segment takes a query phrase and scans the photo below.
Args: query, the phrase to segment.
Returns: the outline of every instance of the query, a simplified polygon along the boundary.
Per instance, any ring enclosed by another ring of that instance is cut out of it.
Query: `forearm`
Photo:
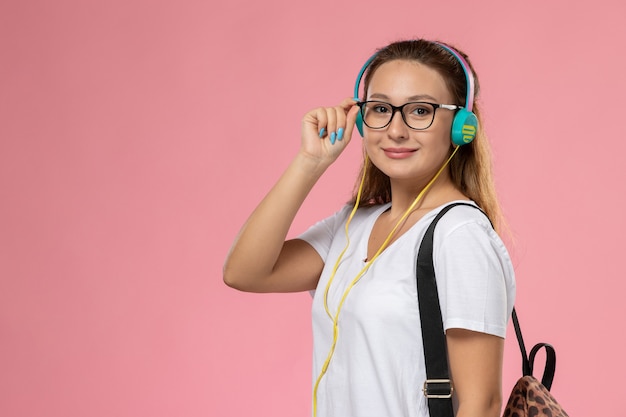
[[[278,181],[257,207],[244,225],[237,237],[226,260],[224,267],[224,280],[229,286],[248,291],[263,291],[263,280],[271,274],[282,250],[289,229],[304,200],[328,166],[299,152]]]
[[[322,174],[337,158],[349,143],[358,110],[353,99],[349,97],[338,106],[314,109],[305,115],[302,122],[301,149],[280,179],[258,206],[247,221],[236,239],[224,265],[224,281],[229,286],[246,291],[259,292],[268,292],[299,291],[314,288],[323,267],[323,261],[311,246],[302,241],[285,242],[288,231],[297,213],[306,197]]]

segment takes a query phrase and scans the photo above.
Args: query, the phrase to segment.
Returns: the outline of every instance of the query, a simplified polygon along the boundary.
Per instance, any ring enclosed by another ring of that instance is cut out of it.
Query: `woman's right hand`
[[[304,155],[313,159],[326,167],[333,163],[348,144],[351,138],[359,108],[353,98],[347,98],[338,105],[333,107],[323,107],[317,108],[307,113],[304,117],[302,123],[302,140],[300,152]]]

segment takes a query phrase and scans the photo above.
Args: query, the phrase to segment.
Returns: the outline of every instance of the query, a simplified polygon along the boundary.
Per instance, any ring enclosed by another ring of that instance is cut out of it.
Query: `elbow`
[[[223,275],[223,281],[225,285],[229,287],[234,289],[238,289],[236,281],[231,278],[231,276],[225,273]]]
[[[225,285],[231,288],[242,291],[243,290],[241,281],[238,277],[236,273],[233,272],[228,263],[226,263],[223,268],[223,281]]]
[[[224,265],[223,272],[223,281],[225,285],[231,288],[239,291],[248,292],[260,292],[257,288],[258,284],[255,285],[258,281],[251,275],[242,271],[237,270],[230,266],[228,262]]]
[[[472,401],[469,403],[460,402],[457,414],[457,417],[466,416],[500,417],[502,409],[502,396],[494,394],[480,401]]]
[[[227,274],[223,274],[223,281],[225,285],[233,289],[241,291],[245,291],[245,286],[241,284],[241,282],[237,280],[232,278],[233,277]]]
[[[498,416],[499,417],[501,414],[503,402],[502,401],[502,397],[501,393],[497,393],[499,394],[497,395],[492,396],[491,400],[488,406],[488,415]]]

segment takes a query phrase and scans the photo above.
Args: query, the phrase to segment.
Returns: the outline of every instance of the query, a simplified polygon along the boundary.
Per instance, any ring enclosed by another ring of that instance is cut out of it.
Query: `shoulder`
[[[512,309],[515,297],[515,273],[509,254],[503,242],[491,225],[488,218],[481,211],[469,206],[458,206],[451,209],[441,218],[435,229],[433,247],[433,260],[438,289],[442,299],[442,311],[445,311],[444,328],[461,328],[505,337],[507,321]]]
[[[460,229],[468,227],[477,231],[482,231],[489,235],[493,234],[497,235],[489,219],[473,201],[465,201],[463,202],[454,202],[440,207],[433,211],[431,215],[433,219],[451,204],[458,203],[463,203],[450,208],[440,219],[435,230],[436,236],[447,236]]]
[[[434,255],[440,257],[457,256],[468,261],[481,257],[489,259],[498,259],[502,262],[510,264],[509,253],[504,243],[485,214],[472,202],[472,206],[466,205],[461,205],[451,208],[439,221],[435,229],[434,238]]]

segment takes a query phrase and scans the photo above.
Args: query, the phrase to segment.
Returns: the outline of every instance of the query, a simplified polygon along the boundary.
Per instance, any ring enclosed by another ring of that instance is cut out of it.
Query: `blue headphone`
[[[466,93],[466,102],[464,107],[458,110],[454,117],[451,130],[451,139],[454,144],[460,146],[471,142],[475,138],[478,126],[478,121],[476,116],[472,111],[474,96],[474,77],[469,65],[465,59],[455,50],[448,46],[437,42],[433,42],[446,50],[455,57],[460,64],[465,74],[467,90]],[[359,102],[359,89],[361,81],[365,72],[374,59],[376,58],[377,54],[373,54],[365,63],[358,74],[354,90],[354,99]],[[361,136],[363,136],[363,121],[361,112],[359,112],[356,121],[356,126]]]

